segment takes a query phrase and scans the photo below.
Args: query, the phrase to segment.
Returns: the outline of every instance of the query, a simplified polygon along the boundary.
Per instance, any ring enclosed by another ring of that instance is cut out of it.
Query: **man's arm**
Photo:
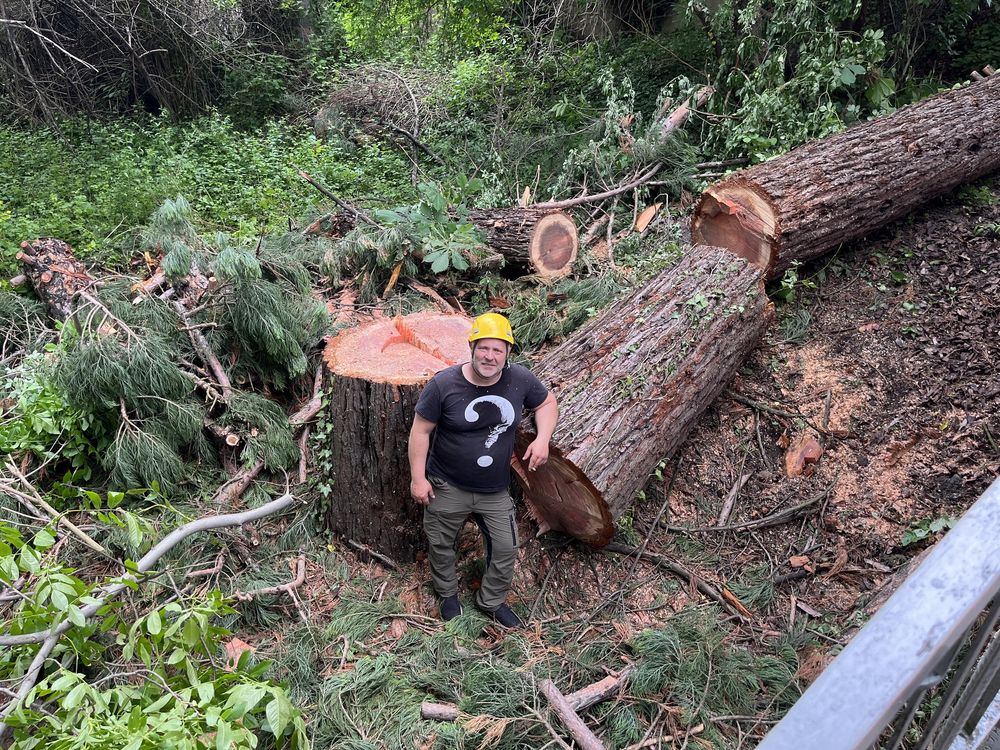
[[[426,476],[426,463],[429,451],[430,437],[437,424],[415,414],[408,441],[408,455],[411,478],[410,491],[413,498],[418,504],[427,506],[434,497],[433,488]]]
[[[537,430],[537,438],[530,443],[523,457],[524,461],[528,462],[528,469],[533,471],[547,462],[549,453],[549,444],[558,419],[558,406],[554,395],[550,390],[544,402],[534,410],[534,417]]]

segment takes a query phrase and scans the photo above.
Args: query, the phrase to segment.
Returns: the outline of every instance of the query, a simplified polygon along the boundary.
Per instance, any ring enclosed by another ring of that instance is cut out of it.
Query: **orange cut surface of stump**
[[[360,325],[342,332],[330,340],[325,351],[325,362],[333,374],[375,382],[399,385],[414,385],[424,383],[437,372],[449,366],[467,361],[469,357],[468,335],[471,328],[471,321],[463,316],[429,312],[423,312],[390,319],[381,319]]]

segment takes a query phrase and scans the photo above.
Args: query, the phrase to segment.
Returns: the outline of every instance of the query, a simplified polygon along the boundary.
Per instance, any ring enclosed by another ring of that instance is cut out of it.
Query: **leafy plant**
[[[931,519],[925,519],[914,524],[904,532],[901,539],[900,546],[905,547],[913,545],[923,541],[929,537],[952,528],[956,525],[959,519],[953,516],[941,516]]]

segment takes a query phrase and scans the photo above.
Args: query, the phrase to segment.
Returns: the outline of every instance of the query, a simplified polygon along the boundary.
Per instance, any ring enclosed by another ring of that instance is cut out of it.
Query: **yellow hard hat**
[[[468,338],[470,342],[489,338],[502,340],[514,345],[514,338],[510,323],[504,316],[494,313],[486,313],[475,318]]]

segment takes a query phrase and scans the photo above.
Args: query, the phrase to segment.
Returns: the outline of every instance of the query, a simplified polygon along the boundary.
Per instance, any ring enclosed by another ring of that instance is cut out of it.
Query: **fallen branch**
[[[227,404],[232,398],[232,387],[229,378],[218,359],[200,330],[191,326],[188,310],[178,301],[173,301],[171,304],[183,322],[194,347],[202,361],[208,366],[222,390],[222,401]]]
[[[104,586],[94,597],[93,603],[83,606],[80,610],[85,620],[89,620],[110,601],[130,585],[139,582],[139,575],[150,571],[161,558],[187,537],[199,532],[242,525],[280,512],[292,506],[296,500],[292,494],[287,494],[257,508],[238,513],[214,515],[200,518],[183,525],[166,536],[136,563],[135,573],[126,573],[119,582]],[[0,646],[6,647],[36,643],[42,644],[21,682],[14,698],[6,705],[0,715],[4,720],[0,725],[0,741],[9,730],[9,726],[5,721],[20,701],[24,699],[34,686],[45,662],[57,644],[62,635],[74,627],[74,623],[68,618],[50,630],[16,635],[0,636]]]
[[[294,598],[293,591],[301,586],[305,581],[306,566],[305,561],[305,556],[301,554],[294,561],[296,574],[294,579],[288,583],[275,586],[261,588],[245,592],[236,591],[233,595],[238,601],[251,601],[260,596],[264,596],[285,593]]]
[[[645,748],[660,747],[682,737],[687,737],[699,734],[704,731],[704,724],[699,724],[688,729],[684,735],[676,734],[671,734],[660,737],[654,737],[632,745],[627,746],[624,750],[642,750]]]
[[[635,670],[634,666],[629,665],[616,675],[610,675],[597,682],[591,684],[564,696],[567,703],[576,712],[583,711],[609,698],[624,689]],[[462,714],[459,708],[454,704],[425,701],[421,705],[421,717],[428,720],[449,721],[458,720]]]
[[[752,615],[740,602],[738,608],[735,603],[740,601],[726,589],[729,598],[713,586],[706,582],[679,563],[665,556],[640,550],[636,548],[616,543],[610,543],[600,551],[612,552],[628,556],[636,556],[664,569],[678,577],[690,585],[694,585],[701,593],[722,606],[727,611],[731,614],[744,619],[752,619]]]
[[[566,728],[570,733],[580,748],[584,750],[606,750],[605,746],[588,727],[568,703],[565,696],[559,691],[552,680],[544,679],[539,682],[540,689]]]
[[[8,283],[11,288],[16,288],[25,284],[28,280],[26,274],[19,274],[9,279]]]
[[[602,201],[638,188],[653,178],[663,168],[663,163],[657,163],[633,180],[625,184],[597,194],[558,201],[553,201],[533,205],[534,208],[553,209],[563,209],[585,204]],[[685,101],[665,119],[660,132],[665,136],[681,127],[690,115],[691,109],[689,102]],[[710,87],[706,86],[699,89],[694,96],[696,106],[702,106],[715,91]]]
[[[400,566],[393,560],[387,556],[378,552],[365,544],[360,543],[352,539],[347,539],[348,546],[360,553],[378,561],[393,570],[398,571]]]
[[[667,525],[662,526],[668,531],[684,533],[701,533],[727,531],[736,531],[765,528],[786,523],[804,516],[829,495],[835,483],[831,483],[831,485],[817,495],[804,502],[761,518],[745,522],[723,526],[699,527],[691,527]]]
[[[107,556],[107,550],[74,524],[65,518],[64,514],[58,511],[46,501],[41,496],[23,473],[19,470],[14,461],[8,459],[7,468],[21,483],[33,498],[35,503],[39,505],[51,516],[57,527],[61,524],[93,550]]]
[[[319,191],[323,195],[329,199],[334,201],[338,206],[352,214],[357,218],[372,226],[379,226],[374,220],[364,212],[338,197],[324,186],[302,170],[298,170],[299,176]]]
[[[213,566],[208,568],[190,571],[184,576],[188,579],[197,577],[214,576],[221,572],[227,553],[225,549],[222,549],[219,553]]]

